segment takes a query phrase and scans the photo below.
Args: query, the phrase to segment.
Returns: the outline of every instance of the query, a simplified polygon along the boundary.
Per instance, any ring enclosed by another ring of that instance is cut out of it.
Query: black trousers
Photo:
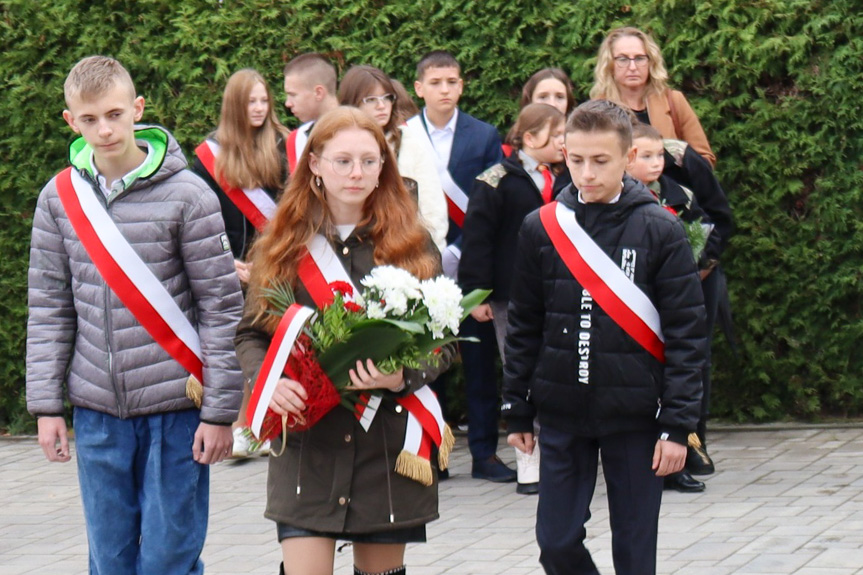
[[[499,353],[492,321],[478,322],[469,316],[461,325],[459,336],[465,337],[477,337],[479,342],[460,342],[460,351],[464,369],[468,424],[468,444],[473,460],[484,460],[496,454],[498,444],[500,409],[500,394],[496,361]]]
[[[536,532],[542,566],[548,575],[598,575],[598,571],[584,543],[586,535],[585,524],[590,517],[589,507],[594,493],[600,455],[607,488],[612,536],[612,553],[616,575],[654,575],[656,571],[656,554],[658,523],[663,484],[662,478],[656,477],[651,467],[657,436],[655,431],[628,432],[599,438],[578,437],[544,425],[539,438],[542,455],[540,467],[540,486]]]

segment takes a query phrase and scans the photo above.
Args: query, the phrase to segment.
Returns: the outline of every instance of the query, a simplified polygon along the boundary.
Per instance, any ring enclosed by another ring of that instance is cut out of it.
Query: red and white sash
[[[307,246],[307,253],[300,261],[298,268],[298,276],[319,309],[333,303],[334,295],[331,285],[335,282],[344,282],[351,286],[354,294],[359,294],[357,287],[353,285],[350,277],[330,244],[324,236],[316,233]],[[363,428],[368,431],[382,400],[382,396],[364,393],[356,407],[356,415]]]
[[[448,212],[450,219],[457,225],[459,229],[463,228],[464,219],[468,204],[468,196],[458,185],[453,179],[448,169],[448,158],[442,158],[435,149],[435,165],[447,200]],[[421,113],[409,119],[407,123],[411,128],[421,130],[429,136],[422,118]]]
[[[232,187],[221,177],[216,175],[215,162],[220,150],[219,144],[211,140],[206,140],[196,148],[195,153],[212,178],[216,181],[226,195],[252,224],[258,231],[262,231],[269,220],[274,216],[276,204],[267,192],[260,188],[248,189],[243,189]]]
[[[646,294],[637,287],[577,222],[574,212],[560,202],[553,202],[540,209],[540,219],[556,250],[569,270],[575,278],[612,320],[660,362],[664,362],[664,339],[661,329],[659,313]]]
[[[106,283],[138,321],[160,346],[201,383],[203,366],[199,334],[161,282],[134,250],[105,210],[90,184],[75,169],[67,168],[56,177],[58,194],[70,222],[80,241]]]
[[[404,444],[396,462],[396,472],[430,486],[433,482],[430,461],[432,443],[438,448],[438,462],[440,470],[447,469],[450,452],[454,444],[454,436],[444,419],[440,405],[435,394],[427,385],[418,389],[412,394],[395,400],[408,411],[407,425]]]
[[[307,142],[310,129],[314,121],[306,123],[291,131],[288,136],[286,142],[286,146],[289,174],[293,174],[298,166],[298,162],[305,148]]]
[[[307,321],[314,315],[315,311],[307,307],[294,304],[288,308],[278,324],[254,385],[247,409],[247,418],[250,413],[250,428],[256,437],[260,437],[261,431],[269,404],[277,384],[283,373],[293,347]]]
[[[405,443],[396,463],[397,472],[429,486],[433,481],[430,460],[432,443],[437,446],[439,467],[445,470],[454,441],[451,431],[445,422],[438,400],[430,388],[424,386],[411,395],[395,400],[408,411]],[[307,308],[294,304],[280,321],[261,368],[250,402],[249,413],[254,413],[251,419],[253,432],[258,436],[275,386],[282,374],[295,341],[313,311]],[[302,258],[298,268],[299,279],[320,309],[333,303],[334,296],[330,283],[345,282],[351,286],[355,294],[359,293],[328,241],[319,233],[309,242],[306,255]],[[381,404],[382,396],[364,393],[356,407],[355,414],[363,429],[368,431]]]

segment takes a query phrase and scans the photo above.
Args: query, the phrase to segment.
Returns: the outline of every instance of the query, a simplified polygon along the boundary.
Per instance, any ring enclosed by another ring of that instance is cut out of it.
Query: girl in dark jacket
[[[272,95],[261,74],[251,68],[236,71],[229,79],[224,91],[219,126],[197,149],[193,170],[201,176],[218,197],[227,235],[234,258],[235,269],[242,284],[248,283],[250,270],[246,258],[257,228],[226,193],[226,189],[249,190],[265,194],[271,207],[286,183],[287,167],[285,140],[287,131],[277,118],[272,105]],[[239,418],[234,424],[233,458],[251,455],[245,413],[249,398],[249,388],[246,384]],[[270,447],[266,442],[260,452],[265,455]]]
[[[425,541],[425,524],[438,517],[436,473],[429,486],[394,472],[394,465],[405,439],[407,411],[394,401],[397,396],[413,393],[448,367],[452,349],[444,348],[442,360],[432,369],[417,370],[401,369],[391,374],[380,373],[371,361],[359,362],[351,374],[354,388],[383,390],[383,401],[367,432],[351,411],[337,406],[306,432],[289,434],[283,455],[270,458],[266,516],[275,521],[285,560],[285,574],[331,573],[336,539],[352,541],[356,573],[404,573],[405,543]],[[381,128],[365,114],[354,108],[340,107],[317,120],[298,166],[270,224],[252,250],[253,265],[244,315],[234,343],[245,375],[253,380],[262,364],[279,318],[269,313],[269,303],[260,290],[282,281],[293,286],[299,304],[315,307],[298,278],[298,266],[309,241],[317,234],[324,235],[355,285],[376,265],[388,264],[403,268],[422,280],[440,272],[440,256],[418,217]],[[308,395],[299,382],[282,377],[268,407],[277,413],[302,415]]]
[[[493,320],[502,359],[506,329],[510,282],[514,271],[513,265],[518,231],[525,216],[553,199],[558,190],[553,165],[562,166],[564,117],[560,111],[547,104],[528,104],[522,110],[507,139],[514,146],[511,155],[479,176],[473,187],[463,229],[463,245],[458,278],[463,289],[493,289],[489,303],[482,304],[471,313],[480,322]],[[538,492],[538,449],[530,457],[516,449],[518,474],[517,493],[533,494]]]

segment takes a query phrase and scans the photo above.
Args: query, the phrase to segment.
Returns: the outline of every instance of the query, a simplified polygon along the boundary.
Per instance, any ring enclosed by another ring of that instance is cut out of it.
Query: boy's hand
[[[685,463],[687,452],[687,447],[676,442],[665,440],[658,440],[655,447],[652,465],[652,469],[656,471],[656,475],[662,477],[675,473],[683,469]]]
[[[514,447],[527,454],[532,455],[535,445],[535,438],[533,432],[523,432],[521,433],[510,433],[507,437],[507,442],[510,446]]]
[[[233,446],[233,437],[231,425],[215,425],[201,422],[198,427],[194,437],[193,446],[193,457],[195,461],[201,464],[206,465],[217,463],[225,459],[231,455]]]
[[[481,322],[485,322],[489,321],[493,319],[493,313],[490,304],[481,304],[473,309],[470,314],[476,321]]]
[[[37,419],[38,441],[49,462],[67,462],[71,459],[69,446],[67,429],[65,421],[61,415],[57,417],[40,417]],[[59,440],[59,448],[56,446]]]

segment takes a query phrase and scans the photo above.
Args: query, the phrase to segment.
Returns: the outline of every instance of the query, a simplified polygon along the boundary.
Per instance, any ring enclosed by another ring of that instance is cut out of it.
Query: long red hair
[[[254,292],[281,282],[297,287],[297,267],[309,241],[318,233],[331,237],[336,233],[323,188],[315,185],[309,163],[309,154],[321,155],[326,144],[339,132],[346,129],[359,128],[372,134],[384,159],[378,186],[366,200],[358,227],[368,226],[371,240],[374,246],[374,260],[377,265],[389,264],[405,269],[421,279],[428,279],[437,273],[439,267],[428,233],[419,220],[415,205],[404,185],[395,160],[381,129],[371,118],[356,108],[341,106],[321,117],[315,124],[297,168],[279,201],[274,216],[254,245],[250,257],[253,264],[249,287]],[[274,330],[279,318],[263,313],[269,308],[266,298],[258,297],[258,317],[264,321],[269,329]]]

